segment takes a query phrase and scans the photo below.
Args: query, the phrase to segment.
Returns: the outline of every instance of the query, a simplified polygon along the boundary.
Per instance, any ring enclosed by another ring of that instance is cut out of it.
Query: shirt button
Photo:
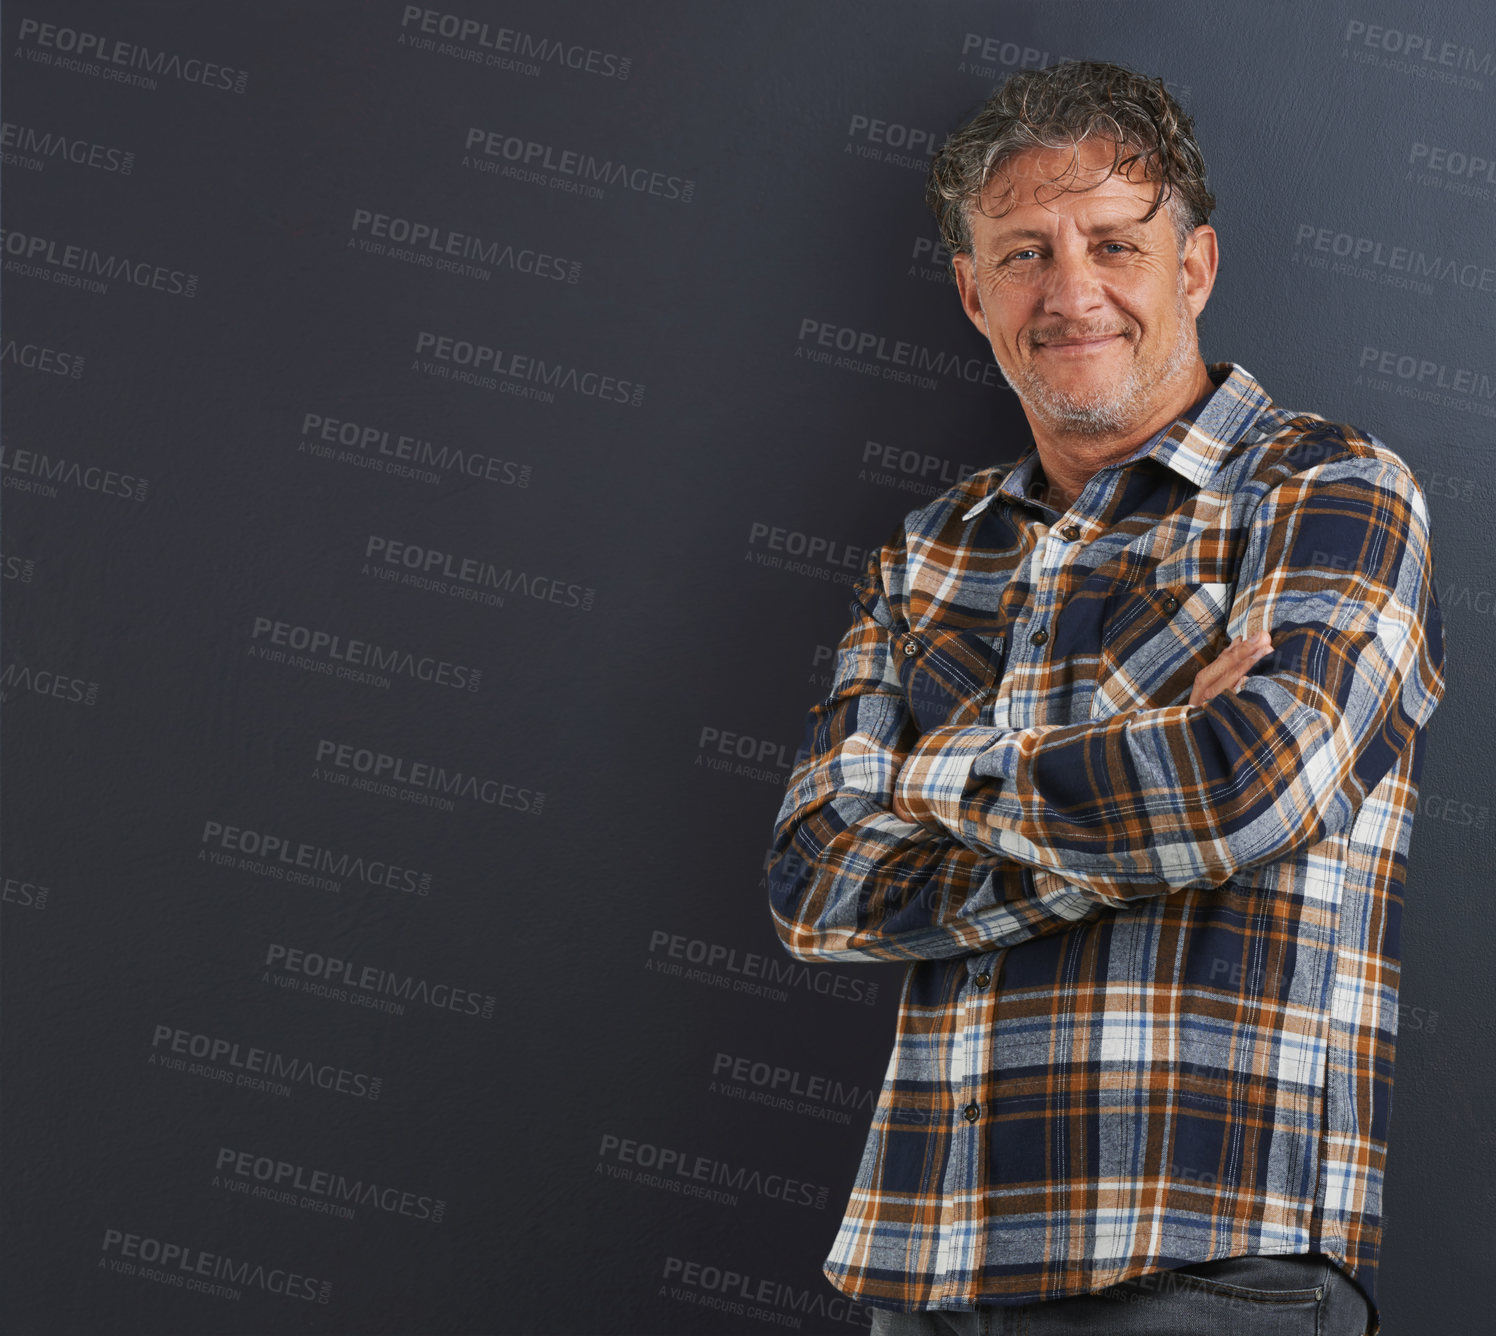
[[[904,639],[903,652],[905,656],[912,657],[917,653],[918,649],[917,643],[912,637]]]
[[[1047,631],[1041,628],[1032,633],[1030,640],[1035,645],[1042,645],[1047,641],[1048,637]]]
[[[1166,598],[1163,605],[1166,612],[1171,614],[1177,611],[1181,605],[1179,601],[1175,596],[1171,595]]]
[[[1064,537],[1068,540],[1074,541],[1080,537],[1080,528],[1076,525],[1072,524],[1065,527],[1062,531]]]
[[[974,976],[973,982],[978,989],[986,989],[992,980],[989,972],[983,971]]]
[[[963,1109],[963,1115],[968,1122],[974,1122],[980,1117],[980,1106],[975,1103],[970,1103]]]

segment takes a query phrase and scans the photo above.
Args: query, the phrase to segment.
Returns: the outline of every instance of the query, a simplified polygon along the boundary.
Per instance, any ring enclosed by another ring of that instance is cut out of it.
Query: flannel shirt
[[[772,918],[785,949],[801,961],[906,961],[893,1049],[844,1218],[822,1269],[836,1288],[870,1306],[903,1311],[1053,1300],[1187,1264],[1241,1255],[1325,1253],[1362,1287],[1377,1331],[1376,1274],[1397,1017],[1402,889],[1428,720],[1443,694],[1443,643],[1424,496],[1405,462],[1375,437],[1315,415],[1278,409],[1243,367],[1224,362],[1208,368],[1216,389],[1127,458],[1101,469],[1063,515],[1029,495],[1043,477],[1033,445],[1013,466],[984,469],[909,516],[862,572],[828,697],[813,708],[776,824],[768,884]],[[1236,637],[1267,628],[1273,645],[1238,689],[1189,706],[1193,678]]]

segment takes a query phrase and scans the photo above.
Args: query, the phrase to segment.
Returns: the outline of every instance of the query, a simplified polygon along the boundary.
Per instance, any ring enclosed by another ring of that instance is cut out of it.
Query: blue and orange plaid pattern
[[[1428,720],[1444,692],[1444,654],[1425,499],[1408,466],[1377,438],[1312,414],[1281,411],[1241,366],[1211,366],[1215,391],[1124,460],[1100,471],[1066,513],[1047,506],[1033,446],[1010,468],[985,469],[909,516],[864,570],[827,698],[814,708],[776,825],[769,880],[772,917],[785,948],[799,960],[906,961],[894,1047],[849,1203],[824,1268],[836,1288],[872,1306],[904,1310],[1057,1299],[1192,1262],[1242,1255],[1323,1252],[1344,1266],[1375,1306],[1383,1176],[1396,1035],[1402,890]],[[1193,678],[1235,638],[1266,628],[1273,644],[1239,688],[1190,707]]]

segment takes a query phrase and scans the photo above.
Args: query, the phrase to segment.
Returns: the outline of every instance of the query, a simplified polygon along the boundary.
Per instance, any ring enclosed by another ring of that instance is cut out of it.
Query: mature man
[[[1012,468],[987,468],[908,517],[862,573],[829,696],[815,707],[776,827],[769,895],[780,940],[800,960],[907,961],[893,1052],[846,1214],[823,1269],[836,1287],[874,1308],[874,1333],[1375,1333],[1381,1192],[1394,1051],[1402,890],[1427,722],[1444,692],[1442,627],[1432,577],[1427,504],[1407,465],[1379,440],[1352,427],[1277,408],[1242,366],[1202,362],[1194,328],[1217,273],[1213,204],[1190,120],[1157,82],[1107,63],[1070,62],[1012,76],[936,155],[927,192],[952,258],[962,303],[1021,400],[1034,439]]]

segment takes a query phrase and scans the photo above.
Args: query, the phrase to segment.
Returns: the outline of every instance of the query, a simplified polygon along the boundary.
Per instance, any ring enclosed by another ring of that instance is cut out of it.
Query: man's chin
[[[1130,424],[1126,414],[1111,406],[1078,408],[1045,406],[1036,410],[1035,415],[1051,429],[1072,436],[1105,435],[1121,431]]]
[[[1100,431],[1113,430],[1122,425],[1128,399],[1127,386],[1109,386],[1102,390],[1092,386],[1072,391],[1046,383],[1026,387],[1019,397],[1025,407],[1043,420],[1073,431]]]

